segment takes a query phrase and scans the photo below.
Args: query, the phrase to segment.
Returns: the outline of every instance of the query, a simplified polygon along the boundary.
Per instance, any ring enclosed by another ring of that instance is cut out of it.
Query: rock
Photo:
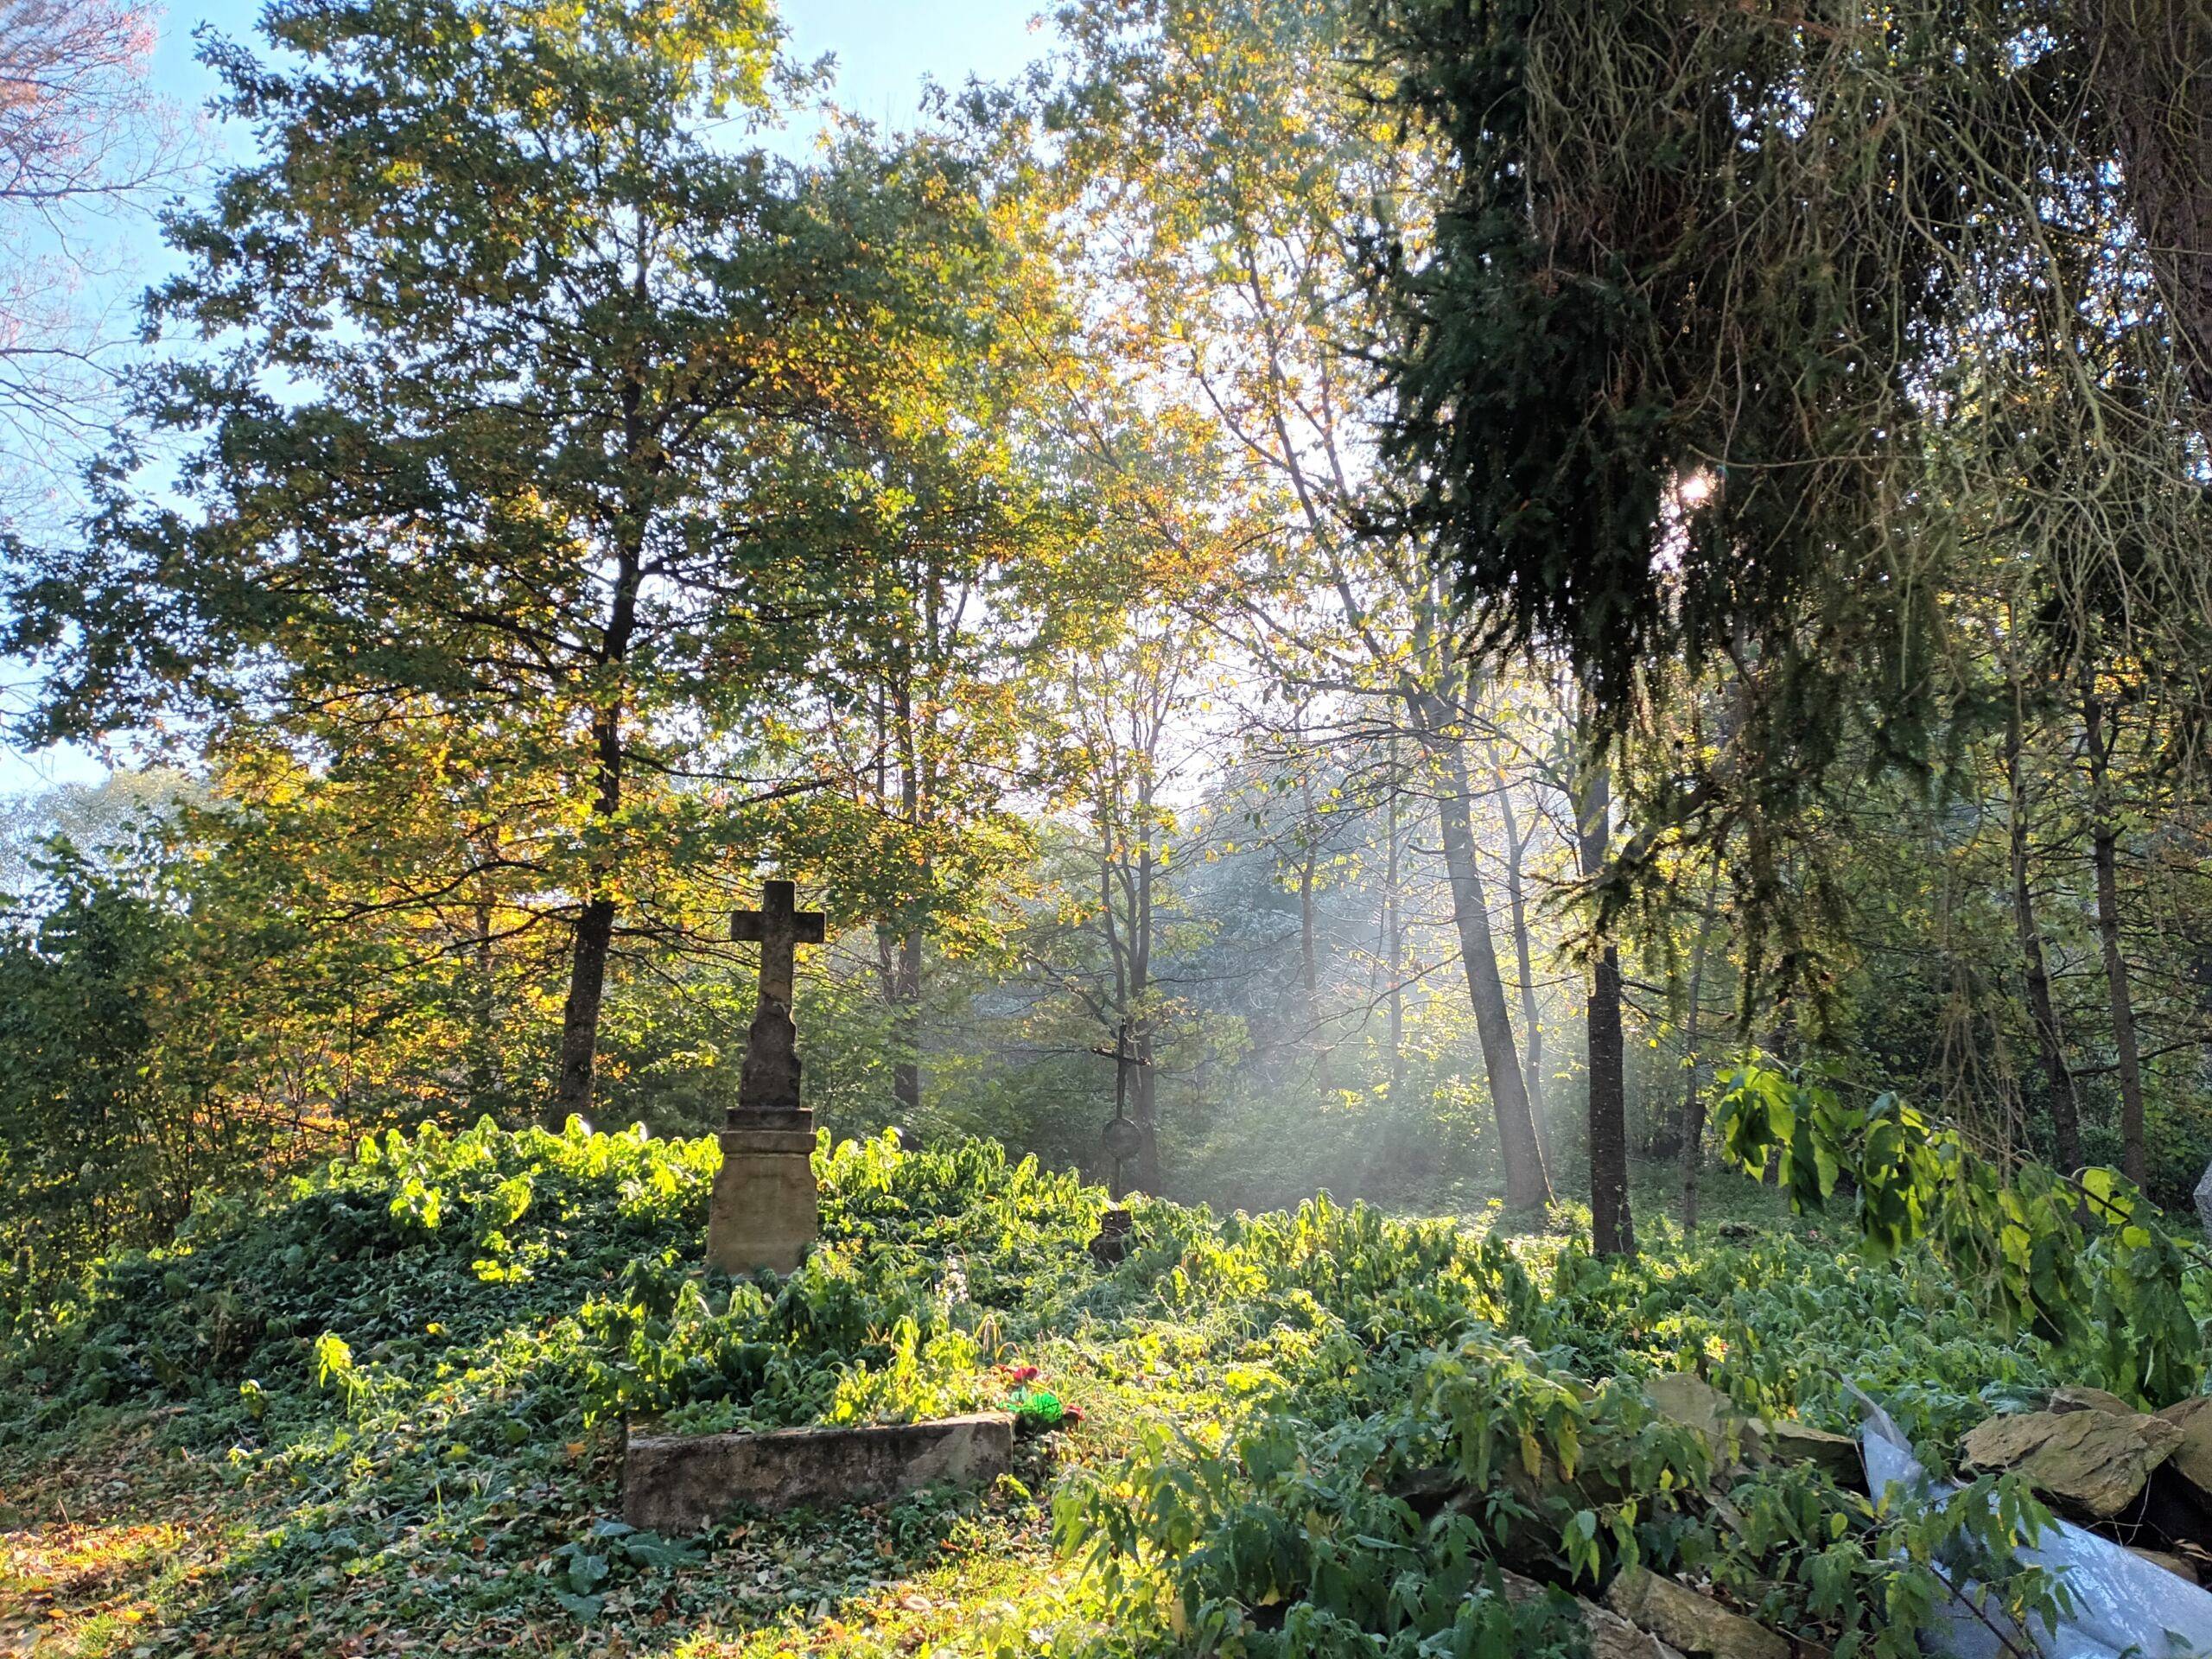
[[[1669,1420],[1696,1429],[1712,1438],[1720,1435],[1726,1421],[1735,1414],[1735,1408],[1726,1395],[1692,1372],[1674,1372],[1654,1376],[1645,1382],[1645,1392],[1661,1414]]]
[[[1725,1473],[1737,1465],[1774,1461],[1812,1463],[1824,1469],[1839,1485],[1865,1491],[1864,1466],[1858,1442],[1850,1436],[1832,1433],[1792,1420],[1770,1421],[1747,1416],[1728,1396],[1692,1373],[1678,1371],[1647,1380],[1644,1389],[1662,1417],[1697,1431],[1713,1449],[1717,1471]]]
[[[1764,1451],[1760,1425],[1742,1414],[1726,1395],[1690,1372],[1664,1374],[1646,1381],[1645,1392],[1662,1417],[1698,1432],[1711,1449],[1717,1469],[1726,1469],[1741,1462],[1758,1462]]]
[[[1707,1659],[1792,1659],[1792,1644],[1786,1639],[1685,1586],[1637,1566],[1619,1573],[1605,1594],[1605,1605],[1620,1617],[1684,1653]]]
[[[1864,1491],[1866,1485],[1865,1467],[1859,1443],[1852,1437],[1826,1432],[1793,1420],[1770,1422],[1764,1426],[1764,1440],[1770,1455],[1777,1461],[1812,1463],[1827,1474],[1840,1486]]]
[[[2107,1521],[2126,1509],[2142,1491],[2152,1470],[2165,1460],[2184,1437],[2182,1428],[2160,1417],[2088,1409],[1994,1416],[1968,1433],[1961,1445],[1963,1460],[1976,1471],[2012,1471],[2023,1475],[2039,1493],[2079,1517]]]
[[[2161,1420],[2175,1424],[2182,1437],[2171,1453],[2168,1467],[2207,1500],[2212,1502],[2212,1396],[2197,1395],[2168,1407],[2155,1414]]]
[[[2115,1395],[2101,1389],[2086,1386],[2069,1385],[2059,1389],[2053,1393],[2047,1409],[2056,1414],[2082,1410],[2094,1410],[2127,1415],[2134,1414],[2135,1408]]]
[[[972,1485],[986,1483],[1008,1469],[1014,1449],[1014,1418],[1009,1413],[990,1413],[904,1424],[798,1428],[769,1433],[675,1435],[632,1432],[626,1444],[622,1481],[623,1519],[634,1528],[669,1534],[695,1531],[712,1524],[741,1503],[771,1511],[810,1504],[837,1504],[904,1494],[941,1481]]]
[[[2131,1554],[2180,1578],[2194,1586],[2200,1581],[2194,1567],[2181,1556],[2159,1550],[2128,1546]]]
[[[1684,1659],[1677,1649],[1611,1611],[1580,1598],[1574,1599],[1588,1633],[1592,1659]],[[1503,1575],[1507,1599],[1516,1603],[1541,1599],[1547,1592],[1541,1584],[1507,1571]]]
[[[1589,1636],[1591,1659],[1684,1659],[1681,1652],[1654,1636],[1597,1605],[1581,1599],[1579,1603]]]
[[[2202,1226],[2209,1241],[2212,1241],[2212,1163],[2209,1163],[2194,1192],[2194,1203]]]

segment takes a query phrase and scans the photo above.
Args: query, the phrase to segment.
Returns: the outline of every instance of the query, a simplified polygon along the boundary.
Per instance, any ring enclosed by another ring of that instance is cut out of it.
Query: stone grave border
[[[771,1512],[804,1506],[826,1506],[903,1496],[941,1481],[969,1487],[987,1484],[1010,1468],[1014,1445],[1014,1418],[1010,1412],[990,1412],[905,1423],[799,1427],[754,1433],[673,1433],[643,1421],[626,1431],[622,1480],[622,1518],[632,1527],[666,1535],[694,1532],[715,1524],[741,1505]]]

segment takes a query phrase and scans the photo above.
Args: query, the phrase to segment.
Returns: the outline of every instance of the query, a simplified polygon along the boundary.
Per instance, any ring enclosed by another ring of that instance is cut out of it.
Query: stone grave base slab
[[[741,1503],[771,1512],[804,1505],[829,1505],[899,1496],[942,1481],[972,1486],[990,1481],[1010,1467],[1014,1442],[1014,1419],[1009,1413],[990,1413],[902,1424],[797,1428],[759,1433],[673,1434],[634,1428],[627,1437],[622,1482],[624,1520],[635,1528],[669,1535],[699,1530],[723,1518]]]

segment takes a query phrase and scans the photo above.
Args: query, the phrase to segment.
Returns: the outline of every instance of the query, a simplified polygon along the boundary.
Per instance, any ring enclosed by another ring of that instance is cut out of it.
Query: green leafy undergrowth
[[[1640,1378],[1694,1368],[1748,1406],[1848,1428],[1847,1380],[1882,1397],[1938,1464],[1992,1385],[2029,1389],[2062,1379],[2037,1338],[1991,1325],[1923,1249],[1878,1262],[1791,1230],[1733,1243],[1663,1241],[1637,1265],[1596,1262],[1573,1236],[1510,1240],[1451,1221],[1404,1222],[1325,1200],[1256,1218],[1139,1200],[1135,1249],[1109,1269],[1085,1252],[1106,1195],[976,1142],[915,1154],[888,1140],[819,1150],[823,1243],[788,1281],[727,1280],[700,1264],[715,1143],[482,1128],[387,1137],[261,1203],[206,1205],[172,1248],[105,1264],[73,1301],[21,1313],[0,1354],[0,1488],[35,1542],[65,1524],[124,1538],[175,1528],[167,1567],[75,1625],[79,1650],[406,1651],[512,1644],[632,1651],[890,1651],[1567,1654],[1578,1638],[1561,1593],[1522,1601],[1503,1594],[1503,1568],[1589,1592],[1630,1560],[1700,1575],[1773,1624],[1853,1650],[1897,1653],[1937,1583],[1929,1560],[1999,1555],[2037,1515],[2020,1493],[1993,1488],[1918,1518],[1885,1515],[1804,1469],[1745,1473],[1716,1509],[1710,1447],[1651,1414]],[[742,1518],[697,1539],[633,1534],[614,1522],[620,1418],[644,1414],[691,1428],[880,1420],[1020,1402],[1047,1391],[1082,1420],[1027,1440],[1015,1475],[988,1491],[810,1516]],[[2025,1605],[2044,1591],[2015,1578],[2001,1586]]]
[[[1826,1064],[1788,1069],[1755,1054],[1719,1079],[1715,1122],[1729,1160],[1757,1178],[1769,1168],[1799,1213],[1818,1213],[1831,1204],[1851,1211],[1867,1254],[1880,1259],[1923,1243],[1974,1292],[1981,1312],[2005,1329],[2031,1329],[2075,1376],[2147,1408],[2161,1408],[2197,1393],[2206,1382],[2204,1253],[2197,1243],[2168,1230],[2153,1205],[2117,1171],[2092,1166],[2069,1176],[2000,1150],[1993,1151],[1888,1090],[1857,1103]]]
[[[992,1362],[1039,1327],[1014,1287],[1044,1282],[1058,1258],[1078,1262],[1103,1197],[982,1144],[910,1155],[887,1141],[821,1152],[823,1244],[782,1287],[709,1275],[699,1262],[716,1144],[585,1132],[502,1131],[486,1123],[463,1134],[388,1135],[267,1201],[203,1205],[170,1249],[104,1263],[74,1300],[21,1312],[0,1356],[0,1488],[17,1522],[43,1511],[82,1527],[87,1560],[136,1524],[126,1488],[164,1515],[180,1491],[226,1493],[224,1514],[193,1516],[202,1570],[172,1575],[130,1633],[133,1647],[223,1640],[283,1652],[346,1632],[387,1632],[399,1647],[461,1627],[488,1643],[551,1622],[576,1640],[610,1640],[626,1623],[699,1627],[834,1605],[942,1559],[947,1534],[1042,1533],[1028,1491],[981,1494],[919,1522],[914,1503],[859,1512],[832,1548],[804,1522],[766,1522],[705,1544],[628,1533],[617,1522],[618,1412],[636,1407],[751,1425],[906,1417],[948,1405],[998,1404],[1014,1389]],[[105,1445],[115,1466],[87,1483],[85,1453]],[[766,1353],[755,1377],[728,1361]],[[950,1268],[965,1254],[984,1271]]]

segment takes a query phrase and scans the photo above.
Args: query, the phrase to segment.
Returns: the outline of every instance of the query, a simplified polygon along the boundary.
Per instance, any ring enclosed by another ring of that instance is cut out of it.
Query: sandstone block
[[[1684,1659],[1677,1649],[1605,1608],[1578,1597],[1574,1602],[1589,1638],[1591,1659]],[[1546,1593],[1542,1585],[1508,1571],[1503,1574],[1506,1596],[1516,1604],[1541,1598]]]
[[[2081,1385],[2068,1385],[2053,1392],[2048,1409],[2058,1414],[2083,1410],[2094,1410],[2126,1415],[2133,1415],[2135,1408],[2115,1395],[2103,1389]]]
[[[1014,1419],[1009,1413],[992,1413],[904,1424],[798,1428],[768,1433],[684,1435],[632,1432],[627,1439],[623,1472],[623,1518],[633,1527],[667,1534],[696,1531],[714,1523],[741,1504],[771,1511],[807,1505],[830,1505],[899,1496],[942,1481],[970,1486],[989,1481],[1009,1468],[1014,1448]]]
[[[1788,1640],[1688,1586],[1639,1567],[1628,1568],[1615,1579],[1605,1599],[1605,1605],[1618,1616],[1683,1653],[1704,1659],[1792,1659],[1792,1645]]]
[[[2207,1498],[2212,1498],[2212,1396],[2196,1395],[2160,1410],[2157,1416],[2177,1426],[2183,1436],[2171,1456],[2170,1467]]]
[[[1696,1431],[1711,1447],[1716,1469],[1726,1470],[1743,1462],[1758,1462],[1764,1451],[1761,1425],[1742,1414],[1725,1394],[1690,1372],[1664,1374],[1646,1381],[1645,1390],[1661,1416]]]
[[[2101,1521],[2116,1516],[2139,1497],[2152,1471],[2168,1458],[2184,1437],[2183,1429],[2162,1417],[2083,1409],[2072,1411],[2030,1413],[1993,1417],[1970,1432],[1961,1444],[1964,1461],[1976,1471],[2015,1471],[2059,1508],[2082,1517]]]
[[[1852,1437],[1827,1432],[1795,1421],[1781,1421],[1764,1424],[1764,1435],[1770,1455],[1777,1462],[1808,1462],[1819,1467],[1840,1486],[1863,1491],[1866,1484],[1864,1465],[1859,1442]]]
[[[725,1274],[747,1274],[763,1268],[786,1274],[796,1270],[805,1251],[818,1236],[818,1196],[810,1161],[816,1139],[810,1127],[748,1127],[728,1128],[720,1135],[722,1159],[709,1203],[708,1265]],[[793,1113],[783,1116],[810,1119],[810,1114]]]

